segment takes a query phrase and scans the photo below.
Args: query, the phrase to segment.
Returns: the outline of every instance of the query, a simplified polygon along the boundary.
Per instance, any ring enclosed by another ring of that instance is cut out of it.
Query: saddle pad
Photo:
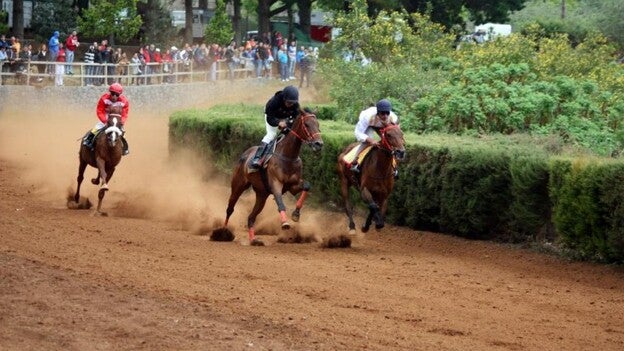
[[[353,163],[357,147],[357,145],[354,147],[347,153],[343,156],[343,161],[348,165],[352,164]],[[358,164],[361,164],[365,157],[372,148],[373,147],[369,145],[364,148],[364,149],[359,155],[358,160]]]

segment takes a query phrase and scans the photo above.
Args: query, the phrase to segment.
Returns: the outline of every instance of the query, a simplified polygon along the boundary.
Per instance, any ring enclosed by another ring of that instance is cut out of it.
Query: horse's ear
[[[303,111],[310,114],[313,114],[313,112],[309,107],[305,107],[304,109],[303,107]]]

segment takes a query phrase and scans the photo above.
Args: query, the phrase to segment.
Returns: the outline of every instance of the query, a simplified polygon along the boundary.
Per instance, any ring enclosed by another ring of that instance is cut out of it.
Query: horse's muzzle
[[[397,159],[399,160],[403,160],[405,157],[405,150],[395,150],[394,153]]]
[[[321,141],[315,141],[310,143],[310,147],[314,150],[313,151],[317,152],[321,150],[323,146],[323,142]]]

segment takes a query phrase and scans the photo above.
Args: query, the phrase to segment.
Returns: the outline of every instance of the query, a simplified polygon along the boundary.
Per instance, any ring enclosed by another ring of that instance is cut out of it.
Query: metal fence
[[[150,63],[142,65],[109,63],[107,64],[75,62],[71,63],[62,63],[42,61],[28,61],[0,62],[0,84],[5,85],[55,85],[55,66],[71,67],[72,74],[63,74],[63,85],[84,86],[109,84],[116,82],[126,85],[163,84],[188,83],[230,79],[243,79],[256,77],[256,70],[253,59],[241,58],[240,61],[228,64],[225,60],[219,60],[210,65],[199,65],[192,60],[160,63]],[[141,73],[136,75],[136,68],[140,69]]]

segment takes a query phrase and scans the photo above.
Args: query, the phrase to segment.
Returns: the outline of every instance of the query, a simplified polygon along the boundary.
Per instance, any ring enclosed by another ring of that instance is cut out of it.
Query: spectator
[[[116,64],[116,69],[115,73],[118,77],[119,76],[116,80],[117,82],[121,83],[123,77],[127,77],[128,73],[128,67],[130,62],[129,61],[125,52],[121,52],[121,54],[118,58]],[[127,83],[127,80],[124,82]]]
[[[225,53],[225,58],[228,69],[228,77],[232,82],[234,78],[235,70],[238,65],[236,54],[236,43],[235,41],[231,41],[229,46],[226,48]]]
[[[295,79],[295,74],[296,56],[297,50],[296,41],[290,41],[290,42],[287,49],[288,61],[288,75],[289,75],[288,79]]]
[[[10,42],[11,46],[12,47],[16,48],[16,52],[19,53],[21,52],[21,44],[18,38],[17,38],[13,36],[10,38]]]
[[[62,43],[59,43],[58,46],[57,58],[56,60],[57,64],[55,66],[55,85],[58,86],[63,86],[64,84],[63,78],[66,60],[66,56],[64,48]]]
[[[303,87],[304,80],[306,80],[306,87],[310,87],[310,82],[311,74],[314,69],[315,62],[315,58],[313,54],[310,50],[306,49],[303,56],[300,61],[300,77],[299,88]]]
[[[281,45],[283,46],[279,48],[277,55],[278,61],[279,62],[280,76],[281,81],[287,81],[289,80],[288,71],[288,56],[286,52],[286,48],[285,45]]]
[[[47,62],[49,59],[49,54],[47,46],[44,42],[39,47],[39,48],[37,52],[33,58],[34,61],[41,62]],[[46,73],[46,64],[42,63],[37,63],[36,66],[39,74],[42,75]],[[36,79],[38,80],[36,81],[41,82],[44,78],[40,77]]]
[[[0,37],[0,49],[4,48],[7,49],[11,46],[10,45],[7,41],[5,34],[1,34]]]
[[[8,62],[7,52],[6,54],[7,47],[1,43],[0,44],[0,72],[6,72],[8,69],[8,65],[5,64]],[[4,77],[0,76],[0,84],[3,82],[3,78]]]
[[[132,75],[131,84],[134,84],[139,85],[142,83],[140,77],[143,73],[141,69],[142,65],[142,63],[140,57],[141,54],[139,52],[135,52],[132,58],[131,59],[130,66]]]
[[[84,61],[86,64],[86,73],[85,82],[87,86],[93,86],[95,83],[95,78],[92,77],[97,73],[96,60],[96,55],[100,56],[97,50],[97,42],[90,45],[87,51],[85,52]],[[99,63],[99,58],[98,61]]]
[[[75,51],[79,45],[79,41],[77,35],[77,31],[74,30],[67,38],[65,42],[66,65],[66,74],[73,75],[73,68],[72,64],[74,61]]]
[[[59,31],[54,31],[54,32],[48,43],[48,48],[50,52],[49,59],[50,62],[56,62],[58,54],[60,41],[59,40]],[[53,65],[49,65],[48,68],[48,72],[51,74],[56,71]]]

